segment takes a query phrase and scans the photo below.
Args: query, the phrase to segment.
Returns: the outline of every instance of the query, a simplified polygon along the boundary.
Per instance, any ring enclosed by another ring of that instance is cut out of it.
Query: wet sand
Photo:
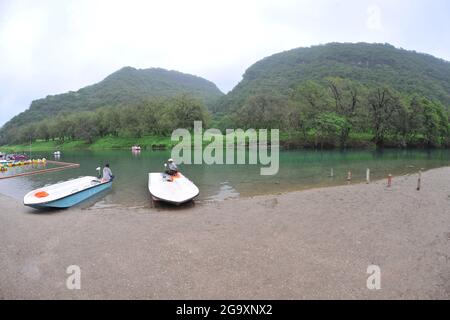
[[[157,210],[120,208],[73,209],[43,213],[25,207],[16,200],[0,195],[0,299],[132,299],[420,299],[448,299],[450,295],[450,167],[424,172],[421,192],[416,191],[417,175],[394,177],[392,188],[386,188],[386,181],[258,197],[201,204],[176,210],[161,208]],[[81,269],[81,290],[67,290],[66,284],[68,265],[78,265]],[[369,290],[366,286],[368,265],[378,265],[381,269],[381,290]]]

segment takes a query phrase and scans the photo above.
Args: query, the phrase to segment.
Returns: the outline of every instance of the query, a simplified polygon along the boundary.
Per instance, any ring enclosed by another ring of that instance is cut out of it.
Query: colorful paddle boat
[[[26,155],[22,154],[15,154],[7,156],[8,159],[13,161],[16,162],[22,162],[28,160],[28,157]]]

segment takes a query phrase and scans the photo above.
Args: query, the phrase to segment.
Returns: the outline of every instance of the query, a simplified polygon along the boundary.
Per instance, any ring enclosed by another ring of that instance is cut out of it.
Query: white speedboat
[[[112,181],[105,182],[93,176],[87,176],[71,180],[34,190],[25,195],[24,200],[24,205],[38,209],[49,208],[69,208],[111,187],[112,185]]]
[[[165,173],[149,173],[149,180],[148,185],[149,191],[154,201],[162,201],[177,205],[183,204],[192,200],[199,195],[199,188],[191,181],[179,172],[177,174],[172,176]]]

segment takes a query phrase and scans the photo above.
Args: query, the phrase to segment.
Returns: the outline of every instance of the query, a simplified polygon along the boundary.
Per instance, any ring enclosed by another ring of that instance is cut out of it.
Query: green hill
[[[161,69],[138,70],[128,67],[120,70],[99,83],[79,90],[34,101],[30,109],[15,117],[0,130],[0,145],[28,143],[34,141],[61,143],[81,141],[106,145],[142,138],[152,142],[155,137],[167,137],[175,128],[191,128],[195,120],[203,121],[205,125],[221,129],[234,128],[255,128],[280,129],[283,146],[297,148],[302,147],[323,148],[342,147],[450,147],[450,63],[432,56],[396,48],[387,44],[348,44],[333,43],[325,45],[295,49],[270,56],[256,63],[246,71],[241,82],[228,95],[223,95],[213,83],[198,77]],[[213,119],[205,106],[213,113]]]
[[[246,71],[241,82],[229,93],[221,99],[214,110],[216,125],[222,129],[237,126],[247,128],[279,128],[283,135],[285,144],[295,147],[311,147],[315,148],[375,146],[380,147],[446,147],[450,146],[449,108],[450,104],[450,63],[432,56],[396,48],[387,44],[368,44],[364,43],[350,44],[331,43],[326,45],[295,49],[270,56],[256,63]]]
[[[323,81],[327,77],[338,77],[355,81],[368,86],[385,85],[404,94],[420,94],[432,99],[438,100],[447,106],[450,106],[450,63],[426,54],[396,48],[387,44],[373,44],[361,43],[353,44],[331,43],[331,44],[315,46],[308,48],[299,48],[276,54],[261,60],[247,69],[242,80],[230,93],[223,97],[215,110],[221,112],[235,111],[241,107],[249,97],[261,94],[274,94],[281,97],[288,97],[297,86],[303,82],[309,80]]]
[[[100,82],[83,88],[75,92],[47,96],[46,98],[33,101],[29,109],[16,116],[3,126],[2,131],[21,126],[42,120],[55,117],[60,114],[88,111],[93,111],[102,107],[131,106],[138,104],[145,100],[164,97],[172,97],[186,93],[200,100],[208,107],[212,107],[223,94],[214,83],[199,77],[175,71],[170,71],[158,68],[146,69],[137,69],[130,67],[125,67],[110,75]]]

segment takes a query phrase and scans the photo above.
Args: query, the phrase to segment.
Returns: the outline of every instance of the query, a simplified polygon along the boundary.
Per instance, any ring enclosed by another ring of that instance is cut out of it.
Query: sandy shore
[[[107,209],[76,209],[40,214],[5,196],[0,196],[0,298],[49,298],[66,299],[95,298],[208,299],[403,299],[407,298],[446,299],[450,298],[450,168],[442,168],[423,173],[423,190],[416,191],[417,176],[394,177],[394,186],[389,189],[384,181],[367,184],[337,187],[205,204],[179,210]],[[66,267],[77,264],[81,269],[81,290],[67,290],[66,285]],[[381,267],[381,290],[367,290],[367,267],[373,264]]]

